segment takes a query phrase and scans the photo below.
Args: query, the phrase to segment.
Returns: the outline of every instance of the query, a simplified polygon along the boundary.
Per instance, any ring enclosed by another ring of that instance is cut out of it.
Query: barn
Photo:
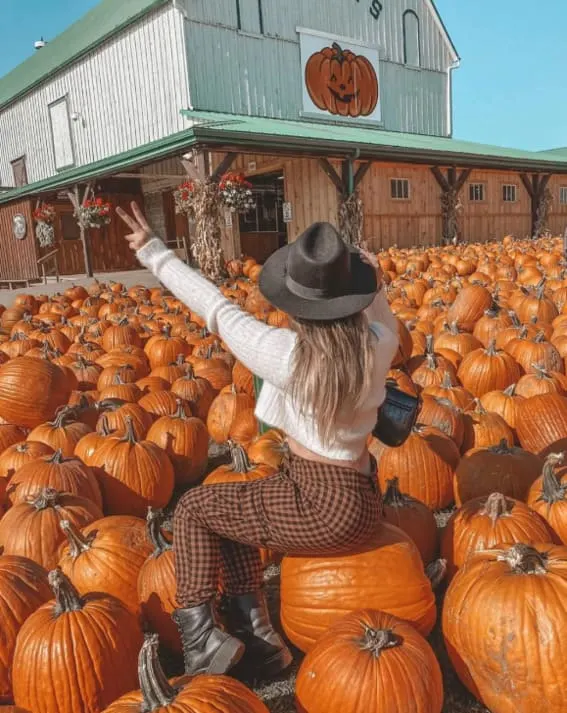
[[[262,262],[273,250],[293,239],[314,220],[340,223],[354,213],[357,232],[375,251],[394,246],[435,245],[445,240],[486,241],[512,233],[522,237],[564,230],[567,220],[567,149],[534,152],[464,142],[452,139],[452,80],[461,59],[432,0],[285,0],[102,0],[93,10],[0,80],[0,282],[33,281],[50,272],[68,275],[134,268],[135,263],[123,240],[123,228],[116,219],[99,228],[85,228],[76,218],[77,207],[95,197],[117,206],[140,201],[157,231],[189,261],[194,227],[185,215],[175,213],[174,190],[189,174],[219,179],[228,169],[242,171],[253,185],[256,207],[244,215],[225,214],[221,241],[226,259],[245,253]],[[53,210],[51,241],[39,240],[35,210],[46,202]]]

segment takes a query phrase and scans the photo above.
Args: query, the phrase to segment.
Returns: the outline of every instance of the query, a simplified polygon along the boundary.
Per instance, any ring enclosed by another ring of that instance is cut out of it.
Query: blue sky
[[[456,138],[536,150],[567,145],[567,74],[565,70],[565,44],[564,33],[567,26],[567,0],[479,0],[437,0],[437,5],[452,36],[462,59],[461,67],[454,73],[454,134]],[[43,34],[46,39],[53,37],[96,4],[98,0],[0,0],[0,77],[33,52],[33,42]]]

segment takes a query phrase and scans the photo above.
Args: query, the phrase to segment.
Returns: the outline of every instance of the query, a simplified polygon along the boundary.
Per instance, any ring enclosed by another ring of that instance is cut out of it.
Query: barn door
[[[59,248],[58,259],[59,272],[63,275],[79,275],[85,273],[85,267],[82,243],[80,237],[80,233],[78,225],[73,213],[73,207],[70,205],[57,205],[57,218],[55,222],[55,237],[56,243],[53,247]]]

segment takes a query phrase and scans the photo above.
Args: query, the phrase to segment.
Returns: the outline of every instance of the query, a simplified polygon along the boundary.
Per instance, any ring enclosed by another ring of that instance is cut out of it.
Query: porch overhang
[[[0,192],[0,204],[29,196],[37,196],[75,184],[106,177],[195,149],[235,152],[263,153],[286,156],[320,157],[366,161],[392,162],[477,169],[511,170],[523,173],[567,174],[567,154],[551,151],[533,152],[455,140],[455,139],[385,131],[358,125],[287,120],[183,110],[182,113],[188,121],[189,128],[168,137],[94,163],[61,172],[49,178],[18,188]]]

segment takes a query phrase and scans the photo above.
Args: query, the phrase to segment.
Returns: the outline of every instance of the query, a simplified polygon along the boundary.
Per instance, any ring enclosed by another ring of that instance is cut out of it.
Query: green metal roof
[[[84,16],[9,73],[0,79],[0,109],[37,85],[81,56],[91,51],[112,36],[155,8],[170,0],[103,0]]]
[[[251,148],[256,152],[284,151],[288,153],[311,153],[315,155],[348,156],[364,159],[445,165],[456,165],[475,168],[507,168],[512,170],[567,173],[567,156],[544,152],[536,152],[476,143],[441,137],[386,131],[380,129],[350,124],[332,124],[320,122],[295,121],[185,110],[181,113],[193,122],[193,129],[199,141],[242,149]]]
[[[413,163],[429,165],[503,169],[530,172],[541,172],[567,174],[567,154],[558,155],[553,152],[536,152],[486,145],[446,138],[383,131],[379,129],[347,125],[331,124],[201,112],[182,111],[188,120],[188,129],[165,138],[98,162],[64,171],[44,180],[19,188],[0,192],[0,204],[28,195],[37,195],[91,179],[112,175],[125,169],[146,164],[171,155],[180,155],[193,145],[217,150],[277,154],[289,156],[299,155]]]

